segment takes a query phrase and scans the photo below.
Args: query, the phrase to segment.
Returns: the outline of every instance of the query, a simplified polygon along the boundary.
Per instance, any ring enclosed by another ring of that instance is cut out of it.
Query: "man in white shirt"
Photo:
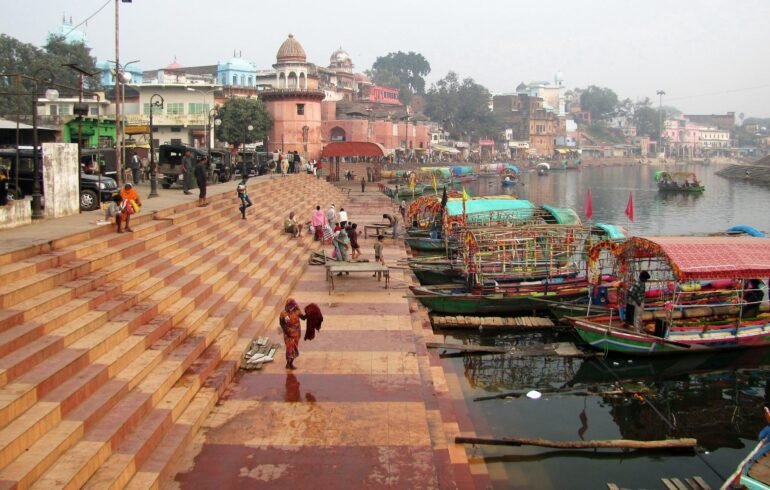
[[[346,211],[342,207],[339,212],[339,219],[340,225],[343,229],[344,228],[348,220],[348,216]]]

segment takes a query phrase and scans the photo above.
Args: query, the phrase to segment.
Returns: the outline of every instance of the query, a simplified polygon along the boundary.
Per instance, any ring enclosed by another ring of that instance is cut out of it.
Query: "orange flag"
[[[628,202],[625,211],[626,216],[627,216],[632,223],[634,220],[634,213],[633,196],[632,192],[630,192]]]
[[[592,190],[588,189],[585,207],[585,211],[584,213],[586,217],[588,220],[592,219],[593,212],[592,207],[592,196],[591,191]]]

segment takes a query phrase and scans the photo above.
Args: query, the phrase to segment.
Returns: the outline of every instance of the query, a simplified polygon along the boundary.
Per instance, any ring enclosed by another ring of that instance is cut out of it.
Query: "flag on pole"
[[[437,182],[435,174],[433,174],[432,179],[432,184],[434,191],[437,197]]]
[[[463,186],[462,195],[462,201],[464,202],[468,200],[469,198],[469,197],[464,188]]]
[[[587,196],[585,206],[585,211],[584,213],[587,219],[591,221],[593,213],[592,206],[592,194],[590,189],[588,189],[587,194]]]
[[[626,216],[627,216],[632,223],[634,220],[634,213],[633,196],[632,192],[630,192],[628,202],[625,211]]]

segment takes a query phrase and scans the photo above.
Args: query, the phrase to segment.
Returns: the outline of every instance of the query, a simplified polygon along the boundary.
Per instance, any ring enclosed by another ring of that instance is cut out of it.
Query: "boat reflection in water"
[[[612,439],[656,440],[691,437],[698,439],[698,454],[615,450],[552,450],[534,447],[474,447],[471,464],[484,464],[494,477],[493,486],[503,488],[511,485],[534,488],[604,488],[609,481],[630,488],[660,488],[661,478],[702,476],[713,488],[718,488],[753,444],[763,426],[762,406],[770,403],[770,349],[748,349],[723,353],[638,359],[613,356],[588,360],[544,357],[522,358],[499,354],[458,356],[467,383],[464,387],[471,419],[478,436],[495,438],[516,437],[541,438],[558,441]],[[540,344],[565,340],[564,336],[550,333],[521,335],[505,334],[490,338],[475,336],[464,340],[469,343],[515,346],[520,349],[537,348]],[[543,393],[539,400],[528,399],[526,395],[531,389]]]

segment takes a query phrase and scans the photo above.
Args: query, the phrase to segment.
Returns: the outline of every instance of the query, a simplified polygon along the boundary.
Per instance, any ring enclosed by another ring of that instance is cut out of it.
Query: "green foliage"
[[[40,90],[51,81],[63,96],[76,94],[80,85],[78,72],[64,65],[74,63],[87,72],[95,73],[95,58],[91,57],[90,50],[82,43],[68,43],[61,37],[51,37],[43,49],[30,44],[24,43],[3,33],[0,37],[0,74],[19,74],[40,79]],[[14,87],[12,80],[5,83],[0,82],[0,92],[24,92],[28,94],[20,97],[18,109],[16,96],[0,93],[0,114],[14,114],[18,111],[22,115],[30,114],[32,105],[32,84],[27,79],[21,87]],[[98,78],[84,77],[84,86],[86,90],[102,90]]]
[[[609,128],[605,125],[600,123],[593,123],[587,127],[587,133],[593,138],[604,142],[616,144],[621,144],[626,142],[625,136],[623,135],[622,131],[613,128]]]
[[[619,100],[617,94],[611,89],[591,85],[580,94],[580,103],[582,110],[591,112],[592,119],[597,120],[608,116],[614,113],[617,109],[619,105]]]
[[[215,137],[220,141],[225,141],[236,147],[266,139],[267,132],[274,126],[272,118],[261,101],[253,98],[244,98],[232,97],[218,109],[221,125],[215,128]],[[253,126],[252,132],[247,129],[249,125]]]
[[[394,53],[390,53],[383,57],[378,57],[373,64],[371,70],[366,72],[374,84],[400,89],[400,102],[408,104],[414,94],[425,94],[425,76],[429,74],[431,70],[429,62],[420,54],[411,51],[407,53],[399,51]]]
[[[442,123],[444,130],[449,132],[452,138],[459,139],[470,137],[475,140],[482,137],[498,138],[503,129],[501,121],[493,114],[490,108],[491,93],[485,87],[477,83],[471,78],[466,78],[461,81],[457,73],[450,71],[446,76],[433,85],[426,95],[425,113],[433,120]]]

